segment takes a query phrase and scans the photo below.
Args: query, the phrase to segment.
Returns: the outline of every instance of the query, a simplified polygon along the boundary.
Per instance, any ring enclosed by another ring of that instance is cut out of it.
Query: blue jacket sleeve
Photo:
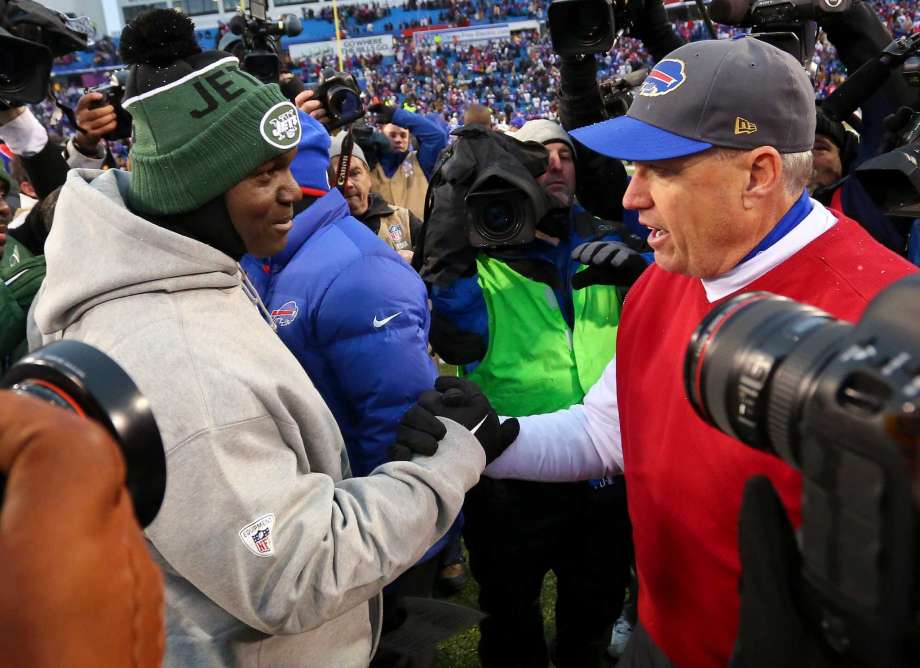
[[[348,419],[340,421],[355,475],[366,475],[387,460],[389,447],[394,441],[397,424],[422,391],[433,388],[436,369],[428,350],[429,313],[424,285],[409,265],[396,256],[365,255],[341,272],[325,292],[315,312],[317,342],[324,350],[330,373],[337,384],[339,398],[348,408]]]
[[[418,161],[426,176],[430,180],[438,155],[448,145],[449,137],[446,131],[436,123],[418,114],[401,109],[396,109],[393,116],[393,123],[410,131],[419,141]]]

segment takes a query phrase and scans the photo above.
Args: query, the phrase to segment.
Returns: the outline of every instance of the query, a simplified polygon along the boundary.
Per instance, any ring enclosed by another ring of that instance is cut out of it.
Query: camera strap
[[[348,177],[354,144],[354,138],[350,129],[345,134],[342,144],[339,163],[336,172],[336,180],[335,187],[344,193],[344,188]]]

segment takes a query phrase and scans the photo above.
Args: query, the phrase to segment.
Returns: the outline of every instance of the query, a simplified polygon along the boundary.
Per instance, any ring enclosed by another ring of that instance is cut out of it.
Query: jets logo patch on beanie
[[[284,102],[276,105],[267,111],[262,118],[260,125],[260,130],[263,137],[268,143],[281,149],[287,150],[297,146],[301,137],[301,126],[296,109],[292,103]]]
[[[195,41],[194,26],[189,18],[174,10],[158,9],[142,14],[123,30],[120,48],[123,59],[130,66],[123,105],[132,114],[134,142],[130,155],[132,176],[128,197],[129,208],[141,214],[170,215],[192,211],[227,192],[260,165],[297,146],[302,133],[296,109],[285,97],[277,84],[266,85],[239,68],[238,59],[222,51],[202,51]]]

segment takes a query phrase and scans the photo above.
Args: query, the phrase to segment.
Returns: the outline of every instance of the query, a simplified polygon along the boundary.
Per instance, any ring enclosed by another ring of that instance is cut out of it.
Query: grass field
[[[435,668],[476,668],[480,665],[477,656],[477,647],[479,639],[479,629],[475,627],[446,641],[439,646],[435,664]],[[541,601],[547,638],[551,638],[554,631],[554,606],[556,595],[556,582],[554,574],[550,572],[544,580]],[[474,579],[468,575],[468,581],[463,590],[448,600],[478,609],[477,601],[478,589]]]

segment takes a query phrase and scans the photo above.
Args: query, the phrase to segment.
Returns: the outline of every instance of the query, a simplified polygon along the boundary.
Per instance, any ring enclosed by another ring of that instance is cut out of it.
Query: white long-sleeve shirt
[[[615,356],[604,371],[601,377],[584,397],[583,403],[552,413],[519,418],[520,432],[514,443],[485,469],[484,474],[490,477],[555,482],[573,481],[605,477],[622,473],[624,468],[617,397],[616,362]],[[776,243],[754,257],[715,279],[701,280],[709,302],[714,302],[740,290],[780,264],[832,227],[837,221],[833,214],[812,198],[812,210],[804,220]]]

